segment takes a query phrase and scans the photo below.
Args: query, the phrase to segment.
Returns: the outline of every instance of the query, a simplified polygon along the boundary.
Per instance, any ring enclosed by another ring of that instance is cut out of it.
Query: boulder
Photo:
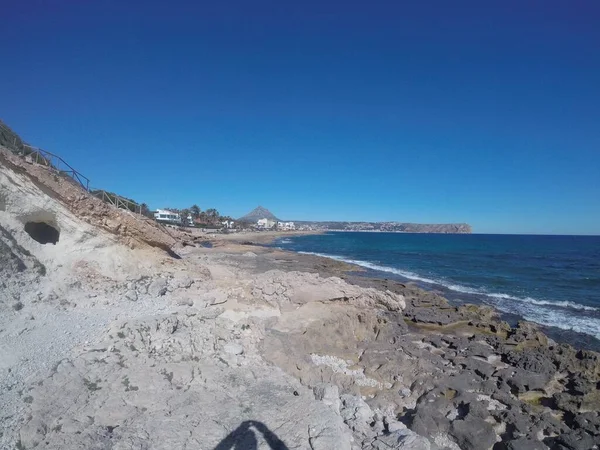
[[[429,440],[407,429],[390,432],[389,434],[378,436],[372,444],[372,448],[378,450],[431,450],[431,444]]]
[[[342,405],[341,406],[340,414],[345,423],[354,431],[364,436],[371,436],[375,434],[371,428],[371,425],[374,421],[374,413],[366,402],[359,397],[345,394],[341,396]]]
[[[313,392],[316,399],[321,401],[331,408],[336,414],[340,414],[340,410],[341,402],[339,395],[339,391],[337,386],[327,383],[320,383],[313,388]]]
[[[507,450],[548,450],[548,448],[543,442],[536,440],[525,438],[518,438],[520,439],[513,440],[506,443]]]
[[[447,325],[458,321],[462,318],[457,313],[455,308],[442,309],[426,307],[413,307],[406,311],[405,314],[411,321],[421,323],[427,323],[439,325]]]
[[[126,291],[124,295],[126,299],[130,300],[131,301],[136,301],[138,300],[138,296],[136,291],[133,289],[129,289],[131,290]]]
[[[232,342],[228,342],[230,343],[225,344],[224,349],[225,353],[233,355],[240,355],[244,353],[244,349],[242,345]]]
[[[455,417],[455,413],[456,409],[451,402],[443,397],[434,397],[429,394],[420,399],[416,407],[416,410],[410,425],[410,429],[421,435],[429,436],[437,434],[444,434],[448,432],[451,423],[448,417]]]
[[[501,382],[505,382],[518,393],[522,393],[534,390],[542,390],[551,379],[551,374],[545,373],[537,373],[517,368],[507,368],[496,372]]]
[[[449,433],[456,441],[461,450],[484,450],[491,449],[496,442],[496,435],[491,425],[482,419],[469,414],[464,420],[456,420],[452,422]]]
[[[189,289],[195,281],[193,279],[186,275],[185,275],[181,277],[174,278],[170,284],[169,288],[173,290],[180,289]]]
[[[556,368],[550,356],[536,349],[526,349],[507,352],[504,356],[505,362],[513,366],[524,370],[530,372],[543,375],[549,378],[556,372]]]
[[[550,447],[552,448],[574,450],[593,450],[598,448],[599,443],[598,436],[594,437],[582,430],[574,430],[562,434],[553,438],[546,439],[551,443]]]
[[[166,278],[158,278],[151,282],[148,288],[148,292],[151,296],[156,297],[163,296],[167,292],[168,284]]]
[[[259,275],[255,278],[252,293],[253,297],[262,299],[279,307],[292,304],[300,305],[312,302],[326,302],[336,301],[345,302],[362,307],[380,306],[390,311],[402,311],[405,307],[405,301],[402,295],[388,291],[382,291],[372,288],[364,288],[349,284],[337,277],[322,278],[317,274],[301,272],[285,272],[274,270]]]

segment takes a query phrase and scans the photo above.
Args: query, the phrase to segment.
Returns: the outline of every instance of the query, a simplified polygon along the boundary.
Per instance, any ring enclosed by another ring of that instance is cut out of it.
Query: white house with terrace
[[[233,221],[229,221],[227,220],[222,222],[223,227],[227,229],[231,229],[235,228],[235,222]]]
[[[257,228],[260,229],[271,229],[275,226],[277,222],[273,220],[266,218],[262,218],[257,221]]]
[[[155,220],[159,222],[172,224],[177,225],[181,224],[181,218],[179,214],[168,210],[158,209],[154,213]]]
[[[280,230],[289,231],[295,230],[296,228],[294,222],[283,222],[279,221],[277,224],[277,228]]]

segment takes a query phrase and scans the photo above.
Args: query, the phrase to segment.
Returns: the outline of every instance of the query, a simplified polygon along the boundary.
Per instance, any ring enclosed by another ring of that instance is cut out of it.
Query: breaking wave
[[[322,253],[300,251],[300,253],[324,257],[356,265],[376,271],[392,273],[407,279],[433,285],[442,286],[451,291],[479,296],[484,302],[492,305],[501,311],[508,313],[517,314],[530,321],[544,325],[557,327],[564,330],[571,330],[588,334],[600,339],[600,308],[589,306],[568,301],[555,301],[525,297],[518,297],[503,293],[496,293],[452,283],[445,280],[424,277],[412,272],[369,262]],[[591,313],[591,316],[584,316],[583,311]]]

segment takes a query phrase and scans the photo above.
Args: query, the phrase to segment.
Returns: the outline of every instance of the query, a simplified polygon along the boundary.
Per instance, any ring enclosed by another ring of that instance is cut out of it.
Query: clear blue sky
[[[283,219],[388,220],[423,222],[469,222],[477,232],[575,233],[600,234],[600,3],[596,1],[337,1],[114,1],[39,1],[3,1],[0,32],[2,101],[0,116],[29,142],[59,154],[91,179],[94,185],[148,203],[151,207],[200,205],[237,217],[261,203]]]

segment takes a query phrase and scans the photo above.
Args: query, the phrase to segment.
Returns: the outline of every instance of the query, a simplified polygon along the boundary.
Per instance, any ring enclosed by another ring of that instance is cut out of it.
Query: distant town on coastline
[[[213,208],[202,211],[196,204],[189,208],[183,209],[172,208],[158,209],[152,213],[155,220],[162,223],[176,226],[199,227],[213,232],[222,231],[233,232],[242,230],[313,231],[349,231],[372,232],[437,233],[472,233],[472,227],[466,223],[448,224],[421,224],[397,222],[356,222],[334,221],[282,221],[266,208],[259,206],[244,216],[236,220],[228,216],[221,216],[217,210]]]

